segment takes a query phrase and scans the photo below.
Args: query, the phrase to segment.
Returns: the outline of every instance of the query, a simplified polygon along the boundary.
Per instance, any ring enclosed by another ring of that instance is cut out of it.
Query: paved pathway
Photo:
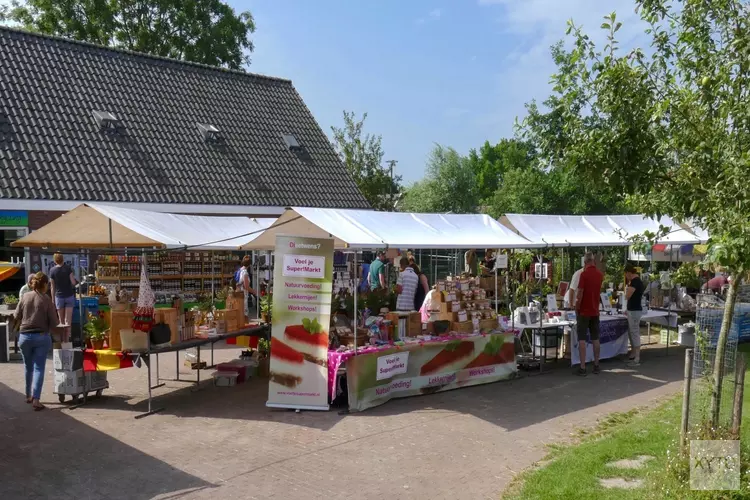
[[[232,388],[206,387],[194,394],[184,384],[170,383],[160,391],[159,406],[166,406],[165,412],[136,421],[133,416],[144,409],[145,369],[129,369],[111,373],[109,396],[76,410],[62,409],[51,392],[51,361],[43,399],[51,409],[35,414],[23,402],[21,364],[0,364],[0,498],[105,499],[279,499],[396,498],[497,499],[514,475],[545,456],[544,444],[567,439],[577,427],[594,425],[598,417],[648,404],[680,390],[683,350],[671,348],[668,358],[658,349],[646,349],[639,372],[628,371],[618,360],[603,364],[603,374],[580,379],[562,366],[553,373],[431,395],[393,401],[360,414],[340,415],[336,412],[296,412],[266,409],[266,385],[260,380]],[[174,372],[174,356],[162,357],[162,372]],[[234,358],[237,350],[225,350],[217,354],[217,360]]]

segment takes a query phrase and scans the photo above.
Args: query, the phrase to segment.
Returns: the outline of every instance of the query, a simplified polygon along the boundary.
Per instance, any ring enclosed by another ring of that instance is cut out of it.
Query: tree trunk
[[[714,429],[718,429],[722,386],[724,371],[724,359],[726,347],[729,335],[731,329],[738,285],[738,278],[737,273],[730,273],[731,281],[727,295],[720,334],[717,342],[715,359],[714,364],[712,393],[710,406],[711,426]],[[707,354],[703,352],[703,357]]]

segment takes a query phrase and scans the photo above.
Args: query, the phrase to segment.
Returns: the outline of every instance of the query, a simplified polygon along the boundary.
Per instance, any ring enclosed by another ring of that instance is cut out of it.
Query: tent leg
[[[495,295],[494,293],[495,307],[496,315],[498,314],[499,306],[498,287],[497,283],[498,273],[496,265],[494,271],[495,277],[494,275],[495,281]]]
[[[355,352],[355,356],[357,353],[357,340],[358,318],[358,310],[357,306],[358,290],[358,282],[354,287],[354,307],[352,324],[353,324],[354,336]],[[354,256],[354,264],[355,276],[358,275],[357,252],[355,249]]]

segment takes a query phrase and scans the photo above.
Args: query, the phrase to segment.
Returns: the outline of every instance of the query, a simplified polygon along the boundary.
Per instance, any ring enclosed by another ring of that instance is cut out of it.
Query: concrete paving
[[[212,387],[208,381],[196,393],[188,384],[171,382],[156,391],[156,405],[166,408],[161,413],[137,420],[133,416],[145,410],[146,367],[109,372],[110,388],[103,397],[77,409],[66,409],[52,393],[52,365],[48,362],[43,400],[50,408],[36,413],[23,400],[23,371],[20,363],[0,364],[0,498],[108,499],[340,499],[348,498],[461,499],[497,498],[515,475],[546,456],[545,444],[567,440],[578,428],[594,426],[600,417],[658,401],[680,390],[684,356],[681,348],[671,348],[666,358],[662,349],[645,349],[638,370],[627,369],[622,361],[603,362],[603,374],[577,378],[563,361],[551,373],[425,396],[397,400],[358,414],[341,415],[338,411],[298,413],[265,408],[267,385],[261,378],[235,387]],[[164,355],[161,359],[161,375],[174,377],[175,355]],[[234,358],[239,350],[226,348],[216,353],[217,362]],[[180,365],[181,377],[194,377],[195,373]],[[201,377],[208,379],[212,370],[205,370]]]

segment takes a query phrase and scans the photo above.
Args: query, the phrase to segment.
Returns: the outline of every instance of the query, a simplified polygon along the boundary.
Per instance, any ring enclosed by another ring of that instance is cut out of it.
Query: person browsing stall
[[[580,277],[585,268],[580,268],[579,270],[575,271],[571,279],[570,285],[564,299],[564,308],[571,309],[575,307],[576,299],[576,293],[579,287]]]
[[[51,333],[53,329],[58,323],[58,317],[52,300],[47,294],[49,283],[49,279],[44,273],[40,272],[35,274],[31,280],[31,291],[22,296],[14,313],[14,319],[19,325],[19,345],[22,355],[25,372],[25,387],[26,403],[30,403],[35,411],[43,410],[45,406],[40,402],[41,393],[44,380],[47,355],[52,346]]]
[[[625,269],[625,273],[627,284],[625,295],[627,303],[628,330],[631,349],[630,361],[628,365],[634,367],[639,366],[640,362],[640,322],[643,315],[642,304],[642,298],[645,287],[634,266],[628,265]]]
[[[413,268],[409,267],[409,261],[406,256],[402,256],[399,261],[400,265],[400,271],[397,283],[396,289],[398,296],[396,306],[396,311],[413,311],[415,304],[415,298],[419,282],[419,278]]]
[[[385,252],[379,251],[377,254],[376,259],[371,263],[369,271],[369,284],[371,292],[379,288],[386,289],[385,270],[385,258],[386,260]]]
[[[55,266],[51,269],[49,277],[50,288],[60,323],[66,325],[63,336],[62,342],[67,342],[70,338],[73,310],[75,306],[75,286],[77,282],[72,270],[64,260],[63,254],[55,253],[53,259]]]
[[[28,292],[32,291],[31,284],[33,277],[34,279],[35,273],[33,273],[28,275],[27,282],[21,288],[19,292],[19,296],[18,297],[19,299]]]
[[[243,292],[244,296],[244,311],[247,318],[251,318],[251,313],[256,292],[251,286],[251,272],[252,260],[250,256],[246,255],[242,259],[238,277],[237,290]]]
[[[413,269],[419,280],[414,302],[415,306],[414,310],[419,310],[424,302],[426,296],[430,290],[427,276],[423,273],[412,257],[409,257],[409,267]]]
[[[593,373],[597,375],[600,371],[599,363],[600,351],[600,322],[599,313],[600,295],[603,279],[603,275],[596,267],[594,255],[588,251],[584,258],[584,269],[580,276],[576,297],[577,335],[580,359],[580,367],[576,374],[586,376],[586,339],[588,331],[593,346],[594,362]]]

